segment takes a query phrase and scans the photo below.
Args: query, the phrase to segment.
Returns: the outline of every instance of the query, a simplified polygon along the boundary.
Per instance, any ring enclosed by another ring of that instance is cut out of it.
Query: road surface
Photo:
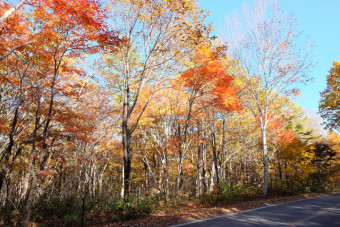
[[[224,226],[229,227],[239,227],[262,226],[313,226],[340,227],[340,194],[326,196],[313,198],[294,201],[286,203],[268,206],[234,213],[186,223],[173,226],[174,227],[200,227],[204,226],[213,227],[220,227]]]

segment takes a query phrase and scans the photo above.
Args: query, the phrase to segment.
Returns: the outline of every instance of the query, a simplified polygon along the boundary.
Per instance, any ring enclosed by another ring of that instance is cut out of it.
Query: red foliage
[[[39,170],[41,171],[36,171],[36,174],[41,175],[48,175],[48,172],[44,170]]]

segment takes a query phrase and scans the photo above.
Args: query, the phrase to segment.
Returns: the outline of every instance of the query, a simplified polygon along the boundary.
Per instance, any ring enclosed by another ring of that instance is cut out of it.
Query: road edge
[[[233,212],[220,215],[207,218],[198,220],[190,221],[174,225],[167,226],[170,227],[179,227],[184,226],[188,224],[198,223],[201,222],[215,219],[223,217],[230,216],[237,214],[244,213],[257,210],[263,209],[265,208],[278,206],[292,203],[306,200],[313,199],[321,197],[333,196],[334,195],[340,194],[339,192],[334,192],[327,195],[322,195],[309,198],[300,199],[277,204],[267,205],[264,206],[251,209]]]

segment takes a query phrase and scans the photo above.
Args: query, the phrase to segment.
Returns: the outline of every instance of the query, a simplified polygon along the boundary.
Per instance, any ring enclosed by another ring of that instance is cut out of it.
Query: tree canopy
[[[199,201],[200,206],[212,206],[256,199],[268,195],[285,195],[333,190],[340,184],[339,114],[339,87],[340,63],[335,61],[327,79],[327,89],[321,94],[320,113],[327,121],[328,127],[336,130],[323,133],[303,109],[295,104],[292,97],[298,93],[295,84],[308,79],[308,71],[312,63],[296,45],[297,24],[275,4],[258,1],[248,20],[251,30],[241,39],[229,38],[225,44],[211,34],[214,28],[212,23],[205,22],[209,13],[201,9],[196,0],[112,0],[108,1],[82,0],[13,0],[0,3],[0,225],[11,226],[61,225],[72,226],[105,224],[150,215],[153,211],[176,205],[182,200]]]
[[[326,119],[327,127],[334,129],[339,131],[340,129],[340,63],[338,60],[337,62],[333,62],[333,67],[330,69],[329,74],[327,77],[327,85],[326,89],[322,92],[321,93],[321,99],[319,104],[319,108],[321,116],[325,119]]]

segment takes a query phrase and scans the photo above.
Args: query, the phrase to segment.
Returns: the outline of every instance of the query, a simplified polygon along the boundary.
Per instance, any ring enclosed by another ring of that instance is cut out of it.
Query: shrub
[[[17,211],[13,205],[9,205],[9,206],[2,207],[0,210],[0,226],[4,225],[5,226],[13,226],[14,223],[16,219],[16,211]]]
[[[38,201],[33,210],[33,218],[40,223],[52,223],[65,226],[71,226],[77,224],[80,219],[81,207],[81,198],[74,196],[69,198],[64,199],[58,198],[54,198]]]
[[[272,197],[281,196],[288,196],[303,192],[304,191],[301,191],[302,188],[298,189],[296,185],[293,185],[289,187],[286,180],[285,179],[281,179],[273,182],[272,187],[271,186],[268,190],[268,195]],[[304,186],[303,188],[305,188]]]
[[[131,197],[130,197],[126,199],[122,199],[119,197],[112,197],[106,203],[109,208],[114,216],[113,215],[113,220],[126,220],[135,219],[139,217],[146,216],[150,215],[158,206],[158,201],[156,200],[138,199]]]
[[[230,186],[225,183],[222,181],[220,185],[220,189],[216,188],[211,193],[203,194],[202,198],[201,199],[201,204],[205,206],[213,206],[225,204],[232,204],[238,202],[248,201],[256,199],[260,197],[261,193],[258,188],[256,188],[253,186]]]

